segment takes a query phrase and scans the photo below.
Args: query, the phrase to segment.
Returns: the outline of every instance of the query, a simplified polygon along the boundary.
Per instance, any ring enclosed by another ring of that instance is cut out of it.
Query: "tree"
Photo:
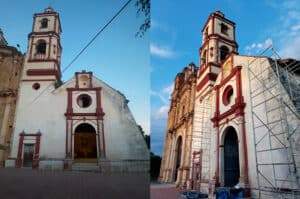
[[[146,134],[145,133],[143,129],[139,124],[138,126],[139,130],[144,138],[145,141],[148,149],[150,149],[150,136]]]
[[[137,8],[137,14],[140,15],[142,14],[143,15],[145,19],[144,18],[144,23],[140,26],[139,30],[136,34],[136,36],[142,37],[145,33],[150,27],[151,23],[150,16],[150,0],[136,0],[136,2],[135,4]]]
[[[159,177],[161,162],[161,157],[157,155],[155,155],[152,151],[150,154],[150,159],[151,163],[150,168],[151,181],[157,181],[158,177]]]

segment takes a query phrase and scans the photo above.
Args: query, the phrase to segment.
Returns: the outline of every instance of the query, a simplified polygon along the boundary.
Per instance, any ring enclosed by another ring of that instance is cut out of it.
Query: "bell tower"
[[[50,7],[48,7],[42,13],[38,13],[34,14],[32,32],[28,36],[28,45],[22,78],[22,80],[29,81],[37,81],[35,82],[44,81],[59,81],[61,77],[61,72],[60,68],[61,56],[62,48],[60,42],[60,35],[62,31],[59,16],[60,15]]]
[[[200,65],[220,65],[227,57],[231,52],[237,53],[238,46],[235,40],[235,23],[226,18],[224,14],[220,11],[215,11],[210,15],[205,24],[202,30],[202,45],[199,51],[200,61]]]
[[[200,67],[198,71],[197,86],[197,92],[200,93],[208,88],[208,86],[213,86],[221,70],[222,64],[227,58],[231,53],[237,54],[238,45],[235,39],[235,23],[232,21],[226,18],[224,14],[220,11],[216,11],[210,14],[202,30],[202,45],[199,50],[200,63]]]

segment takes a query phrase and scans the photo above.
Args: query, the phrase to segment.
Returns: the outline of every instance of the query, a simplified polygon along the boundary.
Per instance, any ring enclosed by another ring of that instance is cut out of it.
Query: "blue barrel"
[[[219,187],[217,188],[216,189],[216,199],[230,199],[230,192],[229,188],[223,187]]]

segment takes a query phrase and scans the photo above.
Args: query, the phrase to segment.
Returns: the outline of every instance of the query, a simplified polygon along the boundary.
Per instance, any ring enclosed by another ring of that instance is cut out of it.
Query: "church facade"
[[[128,101],[124,95],[93,75],[93,73],[86,71],[76,72],[72,78],[63,84],[61,80],[61,58],[62,48],[60,40],[60,35],[62,31],[59,14],[51,8],[47,8],[44,12],[35,14],[33,24],[32,31],[28,36],[28,49],[20,82],[16,112],[15,124],[13,132],[9,158],[5,161],[6,167],[23,167],[65,169],[73,169],[87,166],[96,170],[107,171],[121,170],[126,171],[148,171],[149,152],[147,146],[128,106]]]
[[[12,136],[15,114],[16,104],[18,92],[18,88],[22,71],[24,55],[16,48],[9,45],[5,38],[3,33],[0,28],[0,71],[1,69],[0,78],[0,167],[4,167],[4,162],[7,158],[9,154],[9,148],[11,141],[11,134]]]
[[[178,133],[168,126],[166,134],[160,177],[161,182],[171,182],[189,189],[196,189],[211,194],[218,187],[232,187],[236,185],[244,188],[246,197],[257,198],[275,198],[280,197],[295,198],[300,189],[299,175],[300,163],[299,159],[300,149],[300,130],[299,103],[300,99],[299,86],[300,73],[299,68],[300,62],[292,59],[281,59],[271,48],[273,55],[251,56],[239,55],[235,34],[235,23],[225,17],[222,12],[216,11],[209,16],[202,30],[202,45],[199,51],[200,63],[197,72],[197,82],[194,87],[195,95],[190,97],[194,100],[192,130],[190,136],[184,136],[190,127],[179,130],[183,133]],[[171,102],[168,122],[178,120],[181,114],[173,114]],[[172,94],[172,102],[176,100]]]

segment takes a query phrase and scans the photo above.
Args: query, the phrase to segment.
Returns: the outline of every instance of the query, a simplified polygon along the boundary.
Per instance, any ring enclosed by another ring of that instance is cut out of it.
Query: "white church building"
[[[61,57],[62,49],[60,39],[60,35],[62,31],[59,14],[51,8],[47,8],[44,12],[35,14],[32,30],[28,37],[28,49],[24,63],[24,67],[19,88],[15,122],[9,158],[6,162],[6,167],[21,167],[71,169],[81,165],[93,166],[101,170],[144,171],[148,170],[149,158],[149,152],[143,137],[128,107],[128,101],[124,95],[96,77],[90,72],[84,71],[78,72],[68,81],[61,83]]]
[[[194,103],[185,104],[176,99],[172,99],[177,105],[170,107],[168,125],[160,174],[160,182],[173,183],[191,189],[195,189],[213,195],[214,190],[219,187],[232,187],[236,185],[245,189],[245,198],[300,198],[300,78],[300,61],[292,59],[282,59],[271,46],[263,53],[258,56],[246,55],[239,55],[235,34],[236,27],[234,22],[226,18],[222,12],[217,11],[210,14],[202,30],[202,45],[199,51],[199,56],[201,60],[197,74],[197,81],[195,86]],[[186,110],[192,109],[193,120],[191,126],[182,127],[186,118]],[[184,83],[175,83],[175,88],[184,87]]]

